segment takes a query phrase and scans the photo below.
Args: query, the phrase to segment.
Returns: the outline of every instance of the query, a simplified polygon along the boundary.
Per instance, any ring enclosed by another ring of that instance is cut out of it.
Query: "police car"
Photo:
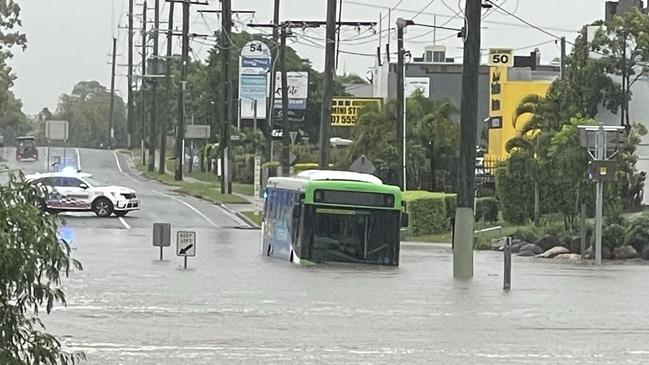
[[[134,190],[119,186],[110,185],[88,173],[64,171],[60,172],[42,173],[25,176],[28,182],[43,187],[44,195],[41,203],[42,209],[53,212],[74,211],[91,211],[100,217],[108,217],[114,214],[119,217],[125,216],[129,211],[138,210],[140,205]]]

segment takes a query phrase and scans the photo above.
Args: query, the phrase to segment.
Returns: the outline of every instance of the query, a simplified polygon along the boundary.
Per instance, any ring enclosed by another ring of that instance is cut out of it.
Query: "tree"
[[[0,333],[0,363],[9,365],[30,364],[74,364],[79,359],[83,358],[83,354],[70,354],[63,351],[60,342],[53,336],[44,332],[45,328],[38,315],[43,309],[49,314],[55,304],[59,302],[65,305],[65,296],[61,286],[61,274],[67,276],[71,267],[82,268],[78,262],[69,258],[70,248],[59,244],[57,229],[60,220],[57,216],[40,212],[38,200],[43,192],[23,180],[22,174],[11,176],[8,184],[0,187],[0,232],[3,232],[0,241],[0,319],[2,326]]]
[[[64,94],[60,96],[55,118],[70,121],[70,135],[69,142],[76,146],[82,147],[97,148],[108,145],[109,134],[108,129],[109,124],[110,96],[110,91],[96,81],[82,81],[75,85],[71,94]],[[123,146],[126,141],[126,108],[123,99],[115,95],[114,124],[116,141],[120,141]]]
[[[645,61],[649,61],[649,16],[642,14],[638,9],[632,8],[621,16],[615,16],[603,25],[602,29],[598,31],[590,47],[601,55],[601,62],[605,67],[606,72],[621,77],[621,93],[622,97],[621,110],[621,123],[630,128],[629,103],[631,96],[631,88],[640,78],[643,74],[643,69],[640,64]]]

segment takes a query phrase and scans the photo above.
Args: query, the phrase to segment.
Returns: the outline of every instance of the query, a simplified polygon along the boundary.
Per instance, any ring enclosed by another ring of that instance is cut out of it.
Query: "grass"
[[[182,181],[175,181],[173,176],[156,172],[149,172],[138,163],[138,169],[142,172],[145,177],[155,180],[164,184],[177,187],[177,191],[189,195],[207,200],[215,203],[230,204],[247,204],[248,201],[238,196],[229,194],[221,194],[217,185],[213,184],[197,183]]]
[[[185,172],[185,176],[198,180],[215,184],[220,184],[220,177],[215,174],[211,172],[206,173],[207,172],[193,171],[191,173]],[[249,196],[254,196],[254,186],[251,184],[246,184],[233,182],[232,187],[233,191],[237,193]],[[171,159],[167,159],[166,164],[167,170],[172,171],[175,169],[175,160]]]
[[[259,226],[261,226],[261,222],[263,217],[263,215],[261,212],[257,215],[255,215],[255,212],[251,211],[246,211],[241,213],[244,215],[252,221]]]
[[[484,229],[496,226],[502,226],[501,236],[505,237],[512,234],[519,229],[524,228],[531,228],[534,226],[532,224],[526,225],[515,225],[505,222],[499,222],[495,224],[487,224],[483,222],[480,222],[474,225],[474,230]],[[408,241],[418,242],[441,243],[451,243],[452,239],[452,235],[450,231],[444,233],[431,235],[415,236],[407,236],[406,239]]]

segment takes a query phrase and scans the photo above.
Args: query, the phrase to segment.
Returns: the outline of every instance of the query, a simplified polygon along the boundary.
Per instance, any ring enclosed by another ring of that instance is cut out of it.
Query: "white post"
[[[595,261],[596,265],[602,265],[602,230],[603,196],[603,181],[599,178],[596,185],[596,205],[595,228],[595,233],[596,237],[595,244]],[[604,127],[602,122],[600,122],[596,138],[596,160],[601,161],[605,159],[606,144]]]
[[[404,103],[403,107],[404,111],[402,125],[403,123],[403,159],[402,163],[403,175],[403,190],[407,192],[407,169],[406,165],[407,157],[406,153],[407,151],[406,141],[407,131],[407,101],[408,95],[405,95],[405,90],[404,91],[404,98],[403,103]],[[406,78],[406,72],[405,74],[406,67],[404,62],[403,71],[404,87],[405,89]]]

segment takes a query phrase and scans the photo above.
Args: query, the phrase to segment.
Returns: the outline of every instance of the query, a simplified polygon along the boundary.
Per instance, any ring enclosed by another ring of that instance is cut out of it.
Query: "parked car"
[[[41,205],[42,209],[54,212],[71,211],[91,211],[100,217],[108,217],[114,214],[119,217],[124,217],[128,212],[140,209],[140,203],[133,189],[108,184],[88,173],[76,172],[56,172],[52,173],[43,173],[25,176],[28,182],[42,187],[43,193]]]
[[[16,161],[38,161],[38,149],[36,144],[35,137],[31,136],[21,136],[16,139],[17,144],[16,153]]]

